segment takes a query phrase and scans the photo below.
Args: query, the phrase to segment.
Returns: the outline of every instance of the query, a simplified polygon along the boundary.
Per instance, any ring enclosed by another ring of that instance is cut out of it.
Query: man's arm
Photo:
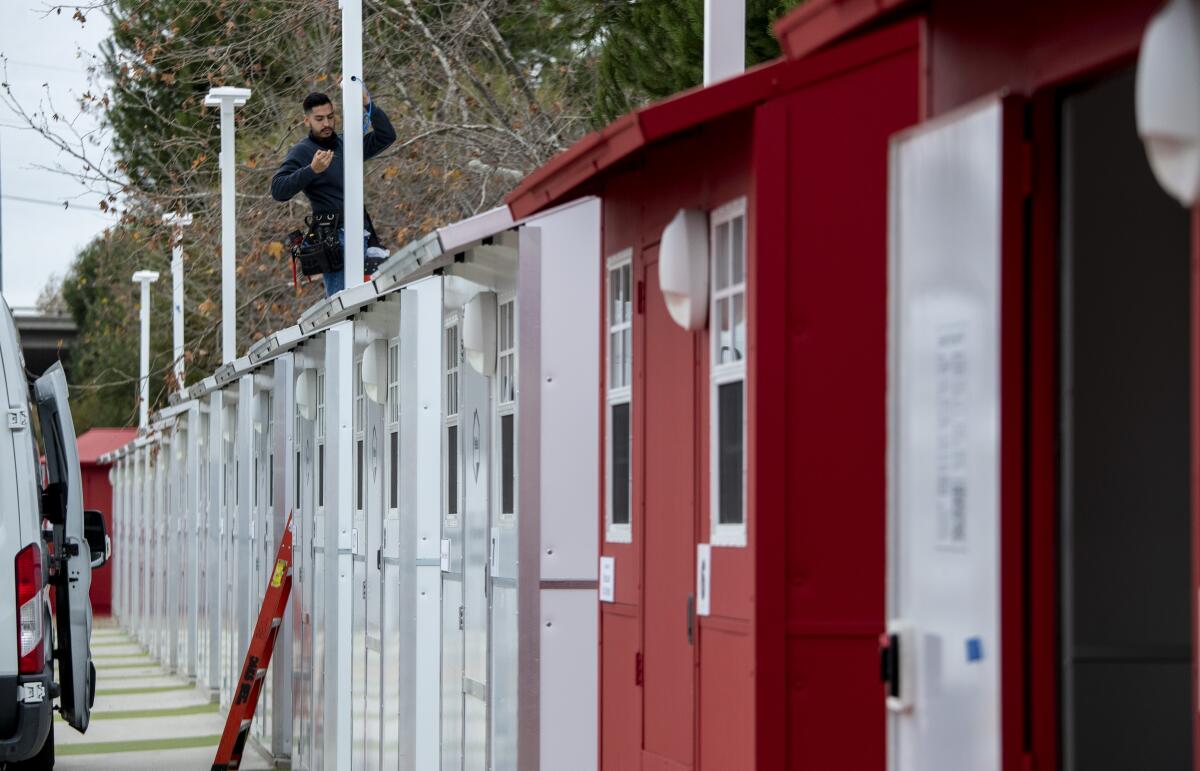
[[[365,134],[363,140],[364,160],[374,157],[391,145],[396,140],[396,133],[386,113],[376,104],[372,104],[371,123],[373,130]]]
[[[302,146],[297,146],[292,149],[272,179],[271,184],[271,194],[274,199],[281,202],[286,202],[303,190],[317,175],[311,165],[311,159],[306,159]]]

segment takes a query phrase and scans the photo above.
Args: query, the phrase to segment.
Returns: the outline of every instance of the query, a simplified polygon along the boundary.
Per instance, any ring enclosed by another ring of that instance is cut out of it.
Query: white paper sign
[[[599,600],[602,602],[614,602],[615,584],[615,559],[610,556],[602,556],[599,560]]]
[[[450,557],[451,543],[450,539],[442,539],[440,545],[440,567],[443,572],[449,572],[451,569],[451,561]]]
[[[700,616],[710,616],[711,563],[711,544],[697,544],[696,590],[696,613]]]

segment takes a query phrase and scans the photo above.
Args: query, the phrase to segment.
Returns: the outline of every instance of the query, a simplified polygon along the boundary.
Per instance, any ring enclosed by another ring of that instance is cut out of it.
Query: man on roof
[[[325,93],[313,92],[303,100],[304,120],[309,134],[292,148],[271,181],[271,194],[277,201],[286,202],[302,191],[308,197],[313,213],[309,231],[336,230],[339,242],[344,246],[345,236],[341,220],[344,207],[343,137],[336,132],[337,119],[331,99]],[[379,154],[395,141],[396,133],[385,112],[373,103],[365,87],[363,93],[364,114],[363,159],[367,160]],[[366,248],[364,256],[364,271],[370,275],[388,255],[376,235],[369,216],[364,212]],[[326,297],[344,289],[345,279],[340,259],[335,265],[331,263],[323,275]]]

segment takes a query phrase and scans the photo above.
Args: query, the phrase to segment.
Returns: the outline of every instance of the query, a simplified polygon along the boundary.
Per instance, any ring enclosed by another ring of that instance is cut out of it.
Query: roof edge
[[[809,0],[778,20],[774,26],[774,31],[784,56],[789,59],[801,58],[839,39],[860,29],[888,12],[903,6],[913,4],[915,0]]]

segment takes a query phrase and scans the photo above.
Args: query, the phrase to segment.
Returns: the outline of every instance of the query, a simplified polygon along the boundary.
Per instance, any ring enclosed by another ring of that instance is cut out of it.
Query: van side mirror
[[[102,513],[96,510],[84,510],[84,533],[91,555],[91,565],[93,569],[101,567],[110,559],[110,546],[105,524]]]

